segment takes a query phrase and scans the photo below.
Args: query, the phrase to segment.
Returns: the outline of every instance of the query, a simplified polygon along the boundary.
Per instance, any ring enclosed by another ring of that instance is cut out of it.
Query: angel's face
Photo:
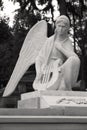
[[[64,34],[68,33],[68,31],[69,29],[66,21],[61,20],[61,21],[56,22],[56,27],[55,32],[60,35],[64,35]]]

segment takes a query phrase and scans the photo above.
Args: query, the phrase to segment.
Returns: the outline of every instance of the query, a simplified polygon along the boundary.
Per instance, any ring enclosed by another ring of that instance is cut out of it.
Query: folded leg
[[[61,66],[62,70],[62,79],[59,90],[72,90],[72,86],[73,88],[77,80],[79,72],[80,65],[80,61],[78,57],[74,56],[73,56],[69,58],[68,58],[65,63]]]

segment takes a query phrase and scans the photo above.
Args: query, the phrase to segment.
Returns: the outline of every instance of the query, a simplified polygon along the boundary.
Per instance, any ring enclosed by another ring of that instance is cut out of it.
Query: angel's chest
[[[65,58],[64,54],[62,53],[54,46],[51,53],[51,59],[56,59],[60,58],[60,59],[64,60]]]

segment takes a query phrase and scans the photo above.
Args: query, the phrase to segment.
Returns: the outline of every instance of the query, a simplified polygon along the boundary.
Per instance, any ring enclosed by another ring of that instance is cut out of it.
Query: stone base
[[[32,108],[36,109],[40,108],[40,98],[38,97],[34,98],[32,98],[20,101],[18,101],[18,108],[26,108],[31,109]]]
[[[22,94],[21,95],[21,100],[23,100],[31,98],[40,97],[45,95],[50,96],[74,96],[87,97],[87,92],[85,91],[86,92],[80,91],[56,91],[52,90],[48,90],[46,91],[38,91],[30,92]]]
[[[18,108],[21,109],[21,108],[24,109],[24,108],[31,109],[47,109],[45,108],[53,109],[57,109],[59,113],[61,113],[65,115],[84,115],[86,116],[87,114],[87,92],[78,92],[74,91],[76,92],[70,91],[43,91],[39,92],[35,91],[37,92],[32,92],[24,94],[21,95],[21,99],[22,100],[18,101]],[[65,98],[65,101],[61,103],[62,98],[64,100]],[[83,104],[84,99],[86,102],[84,103]],[[81,99],[81,103],[80,101]],[[59,104],[58,102],[59,100]]]

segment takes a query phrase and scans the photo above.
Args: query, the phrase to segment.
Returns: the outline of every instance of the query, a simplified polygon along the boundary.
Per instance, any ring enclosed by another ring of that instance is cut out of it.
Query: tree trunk
[[[60,9],[60,15],[67,15],[67,11],[66,4],[65,0],[57,0],[59,4],[60,7],[59,11]]]

